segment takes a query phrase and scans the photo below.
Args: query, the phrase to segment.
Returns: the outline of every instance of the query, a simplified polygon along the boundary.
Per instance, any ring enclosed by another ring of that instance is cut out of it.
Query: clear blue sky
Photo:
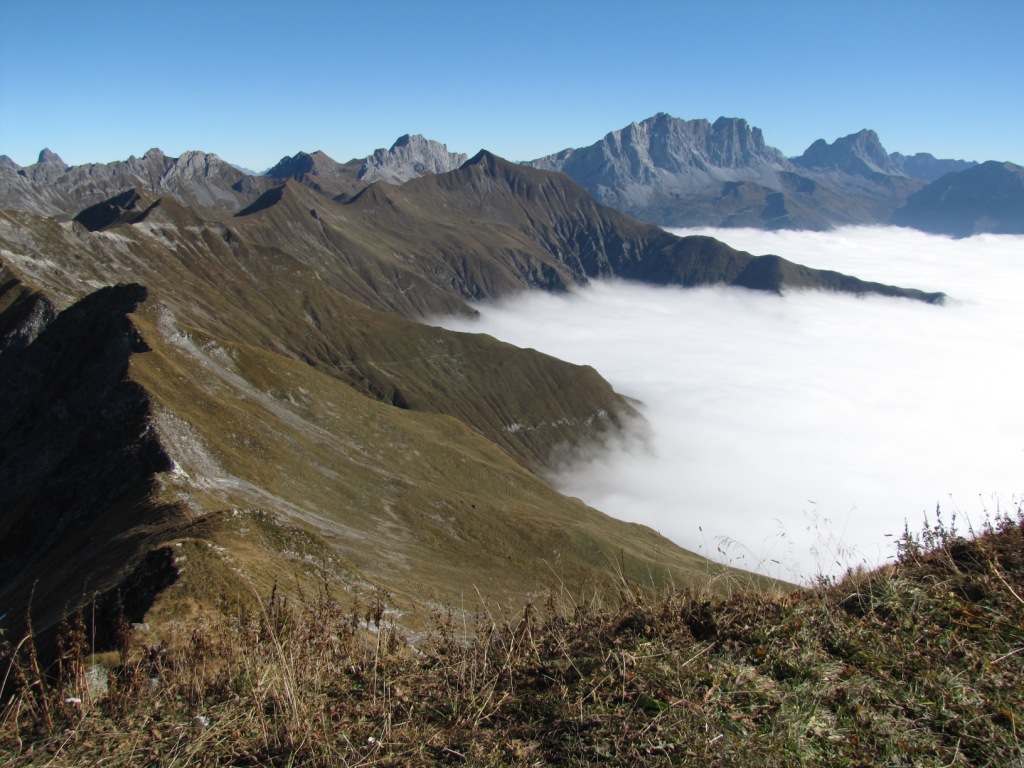
[[[768,143],[794,156],[818,138],[833,139],[867,127],[876,130],[889,152],[930,152],[940,157],[1024,161],[1024,2],[1017,0],[846,2],[637,2],[446,2],[434,1],[314,2],[114,0],[0,0],[0,151],[24,166],[34,162],[40,149],[49,147],[70,163],[107,162],[158,147],[172,155],[197,148],[259,171],[294,152],[322,150],[341,162],[389,145],[403,133],[420,133],[470,155],[483,147],[512,160],[530,159],[571,146],[586,146],[613,130],[663,111],[682,118],[742,117],[763,130]]]

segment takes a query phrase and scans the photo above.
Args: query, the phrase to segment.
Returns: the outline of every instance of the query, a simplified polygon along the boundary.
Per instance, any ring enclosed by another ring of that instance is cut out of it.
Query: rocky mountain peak
[[[316,172],[314,156],[308,153],[301,151],[293,156],[286,156],[265,173],[274,179],[296,178],[304,174]]]
[[[59,156],[48,148],[44,148],[39,154],[37,163],[41,164],[45,164],[54,166],[58,166],[62,169],[66,169],[68,166]]]
[[[341,174],[354,176],[355,171],[351,167],[359,161],[354,160],[344,164],[339,163],[321,150],[310,153],[301,151],[292,156],[286,156],[264,174],[275,179],[300,179],[307,176],[320,177],[321,182],[327,177],[335,177]]]
[[[720,117],[713,124],[704,119],[682,120],[660,112],[653,117],[606,136],[605,143],[646,158],[649,162],[648,175],[662,171],[677,173],[696,168],[708,171],[714,168],[729,169],[753,167],[765,165],[785,166],[785,159],[781,154],[765,145],[762,132],[739,118]]]
[[[579,182],[601,202],[629,213],[643,211],[655,197],[673,198],[705,188],[710,184],[754,180],[773,188],[780,186],[778,174],[791,168],[785,157],[777,150],[766,145],[761,131],[739,118],[720,117],[713,124],[704,119],[684,120],[661,113],[608,134],[599,142],[583,149],[569,150],[526,163],[533,167],[564,172]]]
[[[864,129],[856,133],[837,139],[831,144],[822,139],[818,139],[799,157],[791,159],[793,163],[801,167],[813,170],[824,171],[836,170],[856,175],[867,176],[878,174],[900,175],[900,171],[882,145],[877,134],[872,130]]]
[[[359,180],[368,182],[383,180],[391,183],[400,184],[413,178],[455,170],[465,163],[468,156],[464,153],[449,152],[445,144],[424,138],[422,135],[410,135],[406,134],[396,140],[389,150],[379,149],[364,161],[358,176]]]

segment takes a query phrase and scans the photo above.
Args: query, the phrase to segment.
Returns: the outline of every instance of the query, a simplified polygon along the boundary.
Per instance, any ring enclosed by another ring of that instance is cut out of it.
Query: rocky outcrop
[[[435,141],[426,139],[421,135],[407,135],[396,140],[389,150],[379,149],[365,159],[358,175],[359,180],[369,183],[375,181],[381,180],[394,184],[399,184],[414,178],[432,174],[442,173],[454,170],[467,161],[468,157],[465,153],[449,152],[446,145]]]

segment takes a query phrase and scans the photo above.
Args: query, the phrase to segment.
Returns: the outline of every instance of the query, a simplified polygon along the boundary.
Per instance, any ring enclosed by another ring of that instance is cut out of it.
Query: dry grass
[[[1024,514],[1002,515],[971,539],[940,523],[917,536],[905,535],[897,564],[786,595],[677,593],[653,599],[626,589],[609,602],[528,605],[514,621],[497,620],[484,609],[471,621],[455,613],[437,614],[426,636],[407,638],[388,609],[389,595],[371,592],[345,606],[326,592],[301,605],[274,595],[257,609],[229,618],[208,617],[185,628],[171,646],[140,647],[125,632],[122,662],[110,670],[107,692],[89,694],[84,626],[73,619],[64,626],[61,659],[48,677],[39,670],[28,634],[17,647],[9,648],[0,748],[13,766],[332,765],[809,765],[1020,766],[1023,759],[1024,684]]]

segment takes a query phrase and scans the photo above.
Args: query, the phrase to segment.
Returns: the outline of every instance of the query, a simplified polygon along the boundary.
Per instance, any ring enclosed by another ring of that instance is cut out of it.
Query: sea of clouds
[[[947,293],[945,306],[881,297],[860,297],[816,291],[792,291],[780,296],[732,288],[659,288],[617,281],[598,282],[564,296],[533,291],[504,301],[479,305],[479,320],[443,319],[445,327],[487,334],[573,362],[595,366],[621,393],[638,400],[649,429],[631,438],[576,458],[552,479],[558,488],[613,516],[651,526],[682,546],[733,564],[796,582],[834,574],[859,564],[875,565],[891,558],[905,525],[919,531],[926,513],[934,521],[937,504],[947,522],[955,512],[962,531],[1000,509],[1014,511],[1024,486],[1024,236],[981,236],[956,240],[895,228],[846,228],[825,233],[692,229],[678,234],[709,234],[751,254],[773,253],[813,267],[837,270],[869,280]]]

